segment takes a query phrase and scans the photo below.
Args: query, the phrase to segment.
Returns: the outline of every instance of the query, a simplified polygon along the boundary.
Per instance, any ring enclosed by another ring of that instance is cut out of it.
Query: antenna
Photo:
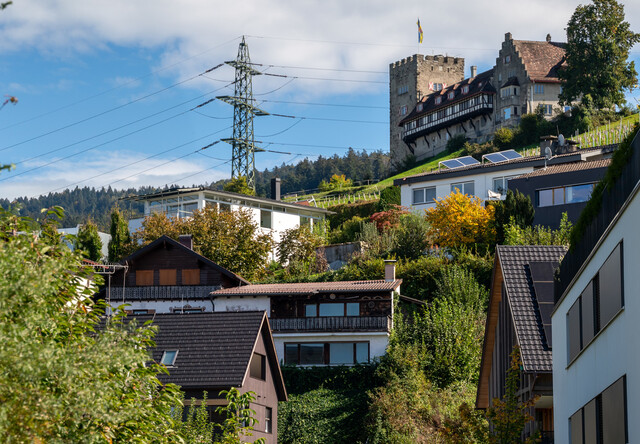
[[[268,113],[254,106],[254,100],[252,92],[252,76],[263,74],[254,69],[251,64],[248,47],[243,36],[239,46],[237,57],[235,61],[224,62],[235,68],[235,85],[234,96],[219,96],[215,98],[234,106],[233,128],[233,137],[221,140],[232,145],[232,179],[241,176],[246,176],[247,185],[255,191],[255,162],[254,155],[256,151],[265,151],[255,145],[254,140],[253,117],[267,115]]]
[[[546,147],[545,150],[545,156],[546,160],[550,160],[552,157],[552,151],[550,147]]]
[[[564,146],[565,144],[565,139],[563,135],[564,134],[559,134],[558,138],[558,142],[559,146]]]

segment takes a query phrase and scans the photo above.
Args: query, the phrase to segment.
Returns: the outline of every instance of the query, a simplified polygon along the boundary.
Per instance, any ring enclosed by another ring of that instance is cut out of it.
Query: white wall
[[[637,269],[640,262],[640,237],[637,231],[638,222],[640,218],[640,197],[636,195],[574,284],[568,291],[564,299],[558,304],[552,317],[553,344],[554,421],[556,442],[569,442],[569,417],[623,375],[627,374],[627,398],[629,443],[640,442],[640,423],[636,419],[640,417],[640,347],[638,340],[640,333],[640,274]],[[623,239],[624,308],[594,339],[575,359],[568,367],[566,314],[570,308],[616,246]]]
[[[162,301],[154,301],[125,301],[125,303],[129,305],[126,310],[146,309],[155,310],[156,313],[171,313],[174,308],[184,307],[188,305],[194,308],[203,306],[206,312],[212,312],[213,310],[212,302],[209,300],[196,300],[192,301],[188,300]],[[115,309],[123,304],[121,300],[111,300],[111,306]]]
[[[214,299],[215,310],[216,312],[225,311],[266,311],[268,316],[270,317],[270,299],[268,296],[258,297],[228,297],[219,296]]]
[[[509,177],[511,178],[534,171],[532,166],[499,171],[491,171],[460,177],[447,177],[440,179],[436,179],[437,176],[432,177],[428,182],[414,183],[401,186],[401,205],[416,211],[427,209],[435,206],[435,203],[413,205],[413,190],[423,188],[432,187],[436,187],[436,198],[441,199],[447,196],[451,193],[451,184],[463,182],[474,182],[474,189],[475,196],[480,197],[483,201],[488,199],[488,190],[491,190],[493,186],[493,179],[500,177]]]
[[[273,333],[274,340],[278,357],[281,364],[284,362],[284,343],[295,343],[314,342],[318,343],[335,342],[350,342],[369,341],[369,351],[371,360],[376,357],[380,357],[384,355],[388,344],[389,336],[387,332],[365,332],[361,333],[355,332],[339,332],[335,333]]]

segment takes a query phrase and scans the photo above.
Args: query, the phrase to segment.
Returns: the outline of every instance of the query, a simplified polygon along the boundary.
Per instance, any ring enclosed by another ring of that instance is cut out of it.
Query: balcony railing
[[[117,303],[118,301],[145,300],[180,300],[209,299],[209,293],[219,289],[219,286],[199,286],[154,286],[124,287],[124,299],[123,296],[123,287],[111,287],[110,293],[105,291],[105,298],[110,297],[112,303]]]
[[[484,102],[469,107],[463,110],[458,111],[449,115],[438,118],[430,122],[417,126],[416,127],[402,132],[402,137],[407,138],[420,132],[430,129],[436,130],[439,127],[448,122],[464,117],[469,118],[476,115],[481,111],[489,111],[493,110],[493,103]]]
[[[349,317],[338,316],[334,317],[320,317],[298,318],[270,318],[271,329],[275,332],[330,332],[353,331],[383,331],[390,332],[391,328],[391,318],[388,316],[355,316]]]

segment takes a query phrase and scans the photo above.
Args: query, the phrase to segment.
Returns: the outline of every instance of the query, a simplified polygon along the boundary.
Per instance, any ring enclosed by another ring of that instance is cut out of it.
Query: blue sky
[[[342,155],[349,148],[388,151],[388,64],[412,54],[446,54],[465,58],[465,66],[478,65],[480,72],[493,66],[505,32],[511,32],[516,40],[543,40],[548,32],[557,41],[565,40],[564,28],[578,1],[523,0],[516,4],[508,1],[404,1],[401,6],[386,0],[352,1],[333,0],[300,2],[277,0],[244,3],[244,11],[237,4],[217,0],[155,1],[42,0],[37,2],[17,0],[0,14],[0,95],[16,96],[20,102],[0,109],[0,162],[16,164],[14,171],[0,173],[0,197],[34,196],[77,186],[128,188],[144,185],[203,184],[230,177],[231,146],[221,142],[203,151],[199,149],[231,134],[233,107],[216,101],[194,111],[195,106],[215,96],[232,94],[233,69],[225,65],[203,76],[202,72],[236,56],[240,36],[245,34],[253,62],[263,64],[260,70],[289,77],[261,76],[254,78],[253,90],[260,107],[270,112],[293,117],[266,116],[255,119],[256,140],[272,152],[256,153],[256,168],[262,170],[308,157]],[[626,5],[627,19],[635,31],[640,31],[640,4]],[[423,45],[417,45],[416,20],[419,16],[425,33]],[[635,47],[631,57],[640,65],[640,48]]]

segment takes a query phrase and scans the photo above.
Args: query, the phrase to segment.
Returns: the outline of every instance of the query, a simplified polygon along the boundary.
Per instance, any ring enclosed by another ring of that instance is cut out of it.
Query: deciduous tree
[[[559,97],[562,104],[570,104],[580,100],[588,107],[599,109],[622,105],[625,101],[624,90],[630,90],[637,82],[637,74],[634,63],[628,61],[630,49],[640,41],[640,34],[631,31],[629,23],[625,21],[624,6],[615,0],[593,0],[592,4],[578,6],[567,25],[566,68],[559,70],[559,76],[562,82],[563,89]]]
[[[79,228],[77,238],[77,248],[84,253],[85,257],[93,261],[100,261],[102,258],[102,242],[99,235],[97,225],[92,221],[90,220]]]
[[[113,262],[117,262],[127,255],[133,250],[134,246],[132,243],[128,227],[127,221],[121,211],[116,207],[111,213],[111,220],[110,231],[111,239],[108,245],[108,253],[109,261]]]

